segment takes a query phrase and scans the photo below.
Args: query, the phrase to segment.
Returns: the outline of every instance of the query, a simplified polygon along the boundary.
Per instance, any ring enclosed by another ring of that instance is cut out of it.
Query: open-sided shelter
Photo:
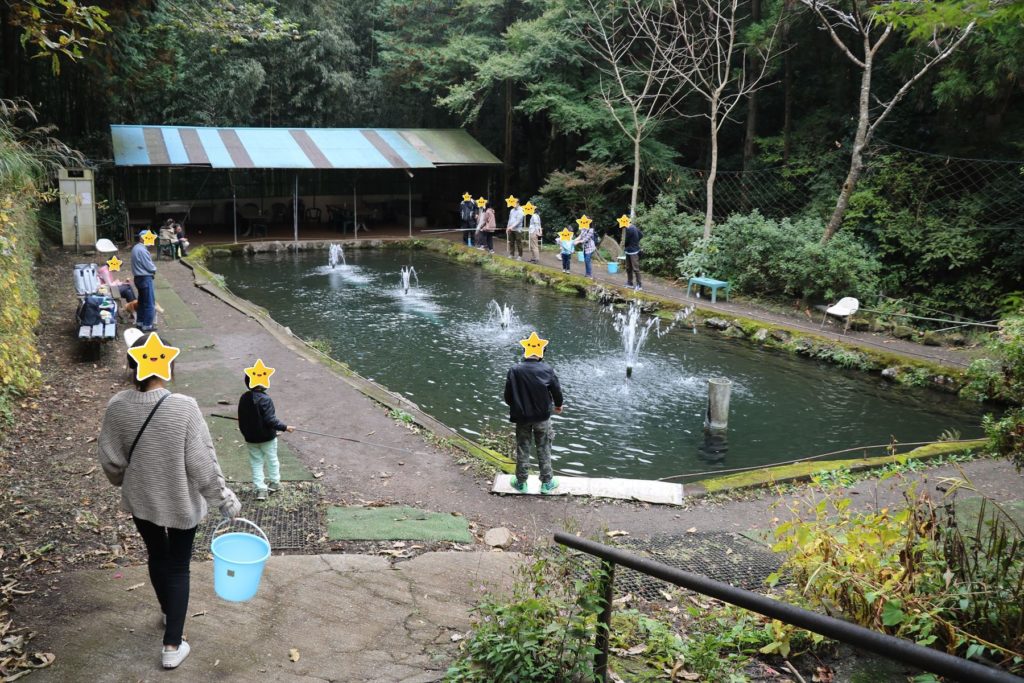
[[[230,128],[171,126],[111,125],[118,194],[129,209],[127,231],[155,226],[169,216],[185,224],[191,235],[211,233],[228,238],[323,236],[325,230],[354,234],[377,228],[392,232],[457,227],[456,210],[464,192],[489,197],[495,168],[502,163],[464,130],[337,128]]]

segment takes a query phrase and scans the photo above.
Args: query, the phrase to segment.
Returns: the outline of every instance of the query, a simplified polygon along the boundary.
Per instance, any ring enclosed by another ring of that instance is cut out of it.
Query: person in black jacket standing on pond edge
[[[516,473],[511,479],[511,486],[519,492],[526,492],[531,441],[535,444],[540,469],[541,494],[552,493],[558,486],[558,481],[554,478],[551,463],[551,443],[554,433],[549,419],[552,412],[561,414],[563,406],[563,397],[557,375],[549,365],[542,361],[543,353],[548,341],[540,338],[534,330],[528,339],[519,341],[524,348],[524,360],[511,367],[507,374],[504,392],[504,402],[510,406],[510,421],[516,424]]]
[[[293,432],[295,428],[284,423],[276,417],[273,400],[266,394],[269,383],[269,377],[276,371],[264,365],[261,359],[257,359],[256,363],[253,367],[245,369],[245,384],[249,390],[241,396],[238,405],[239,428],[248,448],[257,500],[267,500],[268,492],[276,492],[280,490],[280,467],[277,451],[277,432],[282,431]],[[266,466],[269,485],[264,481],[264,461]]]

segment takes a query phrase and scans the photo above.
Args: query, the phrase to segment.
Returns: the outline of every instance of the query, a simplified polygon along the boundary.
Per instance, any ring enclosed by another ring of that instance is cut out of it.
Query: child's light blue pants
[[[247,443],[250,463],[253,475],[253,482],[257,490],[266,490],[267,486],[264,477],[264,462],[266,462],[268,478],[270,482],[276,484],[280,484],[280,465],[277,453],[278,438],[262,443]]]

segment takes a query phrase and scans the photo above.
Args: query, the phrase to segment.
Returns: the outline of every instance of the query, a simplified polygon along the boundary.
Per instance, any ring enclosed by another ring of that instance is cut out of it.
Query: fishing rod
[[[411,450],[406,448],[398,447],[372,442],[363,441],[358,439],[331,434],[295,427],[293,431],[319,436],[375,447],[392,450],[419,456],[428,456],[431,454],[424,452]],[[216,413],[210,415],[213,417],[235,421],[238,421],[238,417]]]

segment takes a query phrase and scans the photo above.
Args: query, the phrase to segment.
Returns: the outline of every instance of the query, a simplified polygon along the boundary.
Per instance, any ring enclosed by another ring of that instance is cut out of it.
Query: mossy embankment
[[[705,479],[685,484],[686,495],[691,496],[716,493],[806,481],[817,475],[838,470],[856,472],[881,468],[891,465],[904,465],[915,462],[925,462],[951,455],[983,449],[987,443],[984,439],[947,442],[939,442],[921,446],[902,454],[890,454],[879,456],[822,461],[807,461],[757,469]]]

